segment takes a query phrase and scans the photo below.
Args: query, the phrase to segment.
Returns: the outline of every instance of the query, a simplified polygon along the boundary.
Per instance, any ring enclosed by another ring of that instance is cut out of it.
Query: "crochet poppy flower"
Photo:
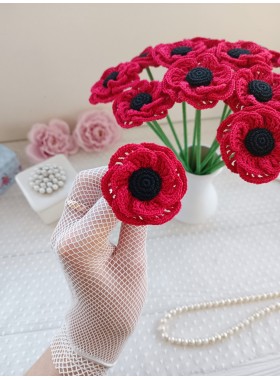
[[[201,37],[194,37],[196,38],[192,38],[191,41],[196,42],[201,42],[205,45],[207,49],[215,48],[218,44],[225,41],[224,39],[222,40],[217,39],[213,39]]]
[[[130,62],[128,63],[122,63],[115,67],[110,68],[106,70],[102,75],[99,81],[94,84],[91,89],[91,95],[88,101],[92,104],[102,103],[106,103],[111,101],[115,99],[122,91],[132,86],[140,80],[138,73],[142,71],[140,67],[136,62]]]
[[[147,121],[157,120],[166,117],[168,111],[175,103],[162,90],[161,82],[153,81],[149,82],[145,80],[138,82],[138,84],[128,91],[125,91],[114,100],[113,105],[113,111],[116,119],[119,125],[125,128],[129,128],[139,126]]]
[[[233,75],[231,68],[226,65],[219,63],[213,54],[205,53],[194,59],[189,58],[181,59],[170,67],[163,78],[163,88],[173,101],[177,102],[181,102],[185,101],[192,105],[196,108],[201,110],[208,108],[212,108],[217,104],[219,100],[225,100],[233,93],[234,87],[234,83],[232,79]]]
[[[274,74],[269,66],[265,65],[256,65],[249,69],[240,69],[235,76],[235,90],[230,98],[225,101],[234,111],[239,111],[244,107],[256,105],[266,105],[278,110],[280,110],[280,93],[279,74]]]
[[[179,211],[181,207],[180,201],[187,190],[187,180],[184,168],[170,149],[153,143],[143,143],[139,144],[128,144],[122,147],[111,157],[106,174],[102,177],[101,186],[102,192],[104,197],[112,208],[118,219],[126,223],[134,225],[145,225],[149,224],[156,225],[162,224],[172,219]]]
[[[194,58],[198,56],[201,53],[206,50],[206,45],[200,40],[196,41],[185,39],[178,42],[167,44],[160,44],[154,47],[152,53],[154,60],[156,63],[165,67],[169,67],[175,62],[183,57]]]
[[[138,63],[141,68],[144,69],[150,66],[154,67],[158,67],[159,65],[160,64],[156,63],[153,57],[152,52],[153,48],[150,46],[149,46],[141,52],[138,56],[135,57],[130,61]]]
[[[252,42],[246,41],[238,41],[234,43],[229,42],[225,41],[218,44],[215,52],[216,56],[221,63],[225,63],[231,66],[235,70],[242,68],[247,68],[251,67],[256,64],[260,64],[265,63],[271,66],[271,61],[272,55],[269,50],[259,45]]]
[[[280,114],[271,108],[264,106],[263,107],[256,106],[247,108],[231,115],[222,122],[217,131],[217,139],[220,143],[221,155],[227,167],[233,172],[239,174],[241,178],[248,182],[258,184],[269,182],[275,179],[280,174]]]

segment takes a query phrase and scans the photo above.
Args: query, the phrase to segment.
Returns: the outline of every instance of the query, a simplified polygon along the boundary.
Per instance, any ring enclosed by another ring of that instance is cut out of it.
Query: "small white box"
[[[65,155],[61,154],[53,157],[31,167],[19,173],[15,176],[16,181],[31,207],[40,217],[44,223],[49,224],[55,222],[61,217],[63,210],[65,201],[72,187],[75,178],[77,174],[76,170],[74,169]],[[66,180],[64,186],[51,194],[41,194],[34,191],[30,184],[30,178],[36,169],[45,165],[56,165],[61,166],[66,173]]]

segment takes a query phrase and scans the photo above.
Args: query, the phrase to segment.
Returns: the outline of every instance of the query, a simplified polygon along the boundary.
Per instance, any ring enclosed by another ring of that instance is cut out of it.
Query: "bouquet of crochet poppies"
[[[246,181],[258,184],[268,182],[276,178],[280,171],[280,75],[272,70],[280,65],[280,54],[253,42],[245,41],[232,42],[198,37],[173,43],[161,44],[154,47],[149,46],[128,62],[121,63],[104,71],[100,79],[92,86],[90,100],[91,104],[113,102],[113,111],[118,124],[124,128],[140,127],[145,122],[166,146],[172,150],[187,172],[202,175],[210,174],[225,165],[233,172],[237,173]],[[224,106],[220,122],[217,126],[217,134],[206,153],[202,155],[201,138],[201,110],[215,107],[219,102],[223,102]],[[182,114],[182,122],[175,126],[167,112],[181,102]],[[189,122],[187,122],[187,107],[195,107],[195,117],[193,125],[192,141],[189,143]],[[160,66],[166,70],[161,78],[154,79],[152,70]],[[167,136],[165,128],[171,128],[171,137]],[[157,121],[166,118],[164,126]]]

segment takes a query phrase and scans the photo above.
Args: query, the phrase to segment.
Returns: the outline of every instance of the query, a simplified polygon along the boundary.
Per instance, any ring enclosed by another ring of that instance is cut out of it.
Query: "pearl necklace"
[[[259,295],[242,297],[231,299],[225,299],[218,301],[206,302],[190,305],[178,307],[167,312],[164,317],[160,321],[158,330],[161,331],[161,337],[166,341],[173,344],[183,346],[190,346],[194,347],[207,345],[223,341],[225,339],[237,333],[242,329],[251,324],[255,321],[275,311],[280,310],[280,302],[275,303],[261,309],[254,313],[250,316],[227,330],[212,336],[193,339],[184,339],[170,336],[167,332],[168,330],[168,322],[174,317],[180,314],[190,312],[201,310],[212,309],[240,304],[245,304],[258,301],[270,300],[271,299],[280,298],[280,292],[275,292],[273,293],[267,293]]]

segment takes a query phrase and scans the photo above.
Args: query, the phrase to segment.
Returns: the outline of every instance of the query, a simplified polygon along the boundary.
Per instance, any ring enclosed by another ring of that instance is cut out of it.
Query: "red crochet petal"
[[[129,155],[132,152],[141,148],[141,145],[139,144],[130,143],[125,145],[120,148],[111,156],[108,167],[110,168],[116,164],[122,164]]]
[[[154,59],[152,54],[153,48],[150,46],[146,48],[137,56],[135,57],[130,61],[138,63],[141,68],[144,69],[150,66],[154,67],[158,67],[159,65],[160,64],[156,63]]]

